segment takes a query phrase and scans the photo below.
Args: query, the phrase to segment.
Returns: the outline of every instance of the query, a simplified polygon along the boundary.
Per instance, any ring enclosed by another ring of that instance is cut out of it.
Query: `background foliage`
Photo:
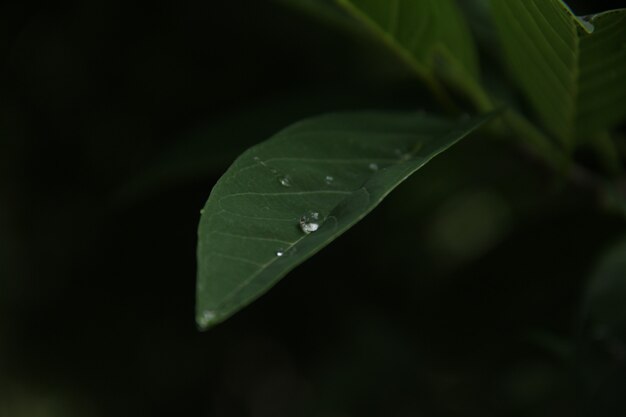
[[[237,154],[295,120],[318,113],[344,109],[403,108],[419,101],[425,110],[437,110],[428,90],[382,48],[276,2],[252,0],[236,2],[180,2],[144,8],[121,1],[60,2],[56,3],[13,2],[0,6],[2,65],[0,115],[0,416],[154,416],[178,414],[197,416],[400,416],[599,415],[623,415],[624,335],[605,313],[585,314],[596,293],[604,303],[603,289],[586,292],[590,282],[609,282],[620,248],[604,255],[625,234],[622,216],[605,212],[593,191],[562,179],[508,145],[481,136],[461,143],[397,190],[376,212],[277,286],[274,291],[211,332],[199,335],[194,325],[195,251],[198,212],[214,182]],[[625,5],[611,1],[569,2],[579,16]],[[494,63],[492,49],[479,50],[484,63]],[[472,28],[480,39],[481,25]]]

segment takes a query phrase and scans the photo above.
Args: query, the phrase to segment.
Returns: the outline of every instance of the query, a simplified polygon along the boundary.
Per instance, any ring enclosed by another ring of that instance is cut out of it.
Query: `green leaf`
[[[584,314],[587,324],[594,327],[596,333],[600,333],[605,337],[616,337],[626,342],[626,239],[614,246],[606,253],[599,263],[588,286],[585,297]]]
[[[325,246],[365,216],[393,189],[432,158],[484,123],[490,116],[450,121],[419,113],[396,113],[362,112],[321,116],[297,123],[247,151],[236,160],[214,187],[203,211],[199,227],[197,299],[197,322],[201,328],[206,328],[225,319],[264,293],[291,270]],[[315,222],[320,229],[308,234],[303,232],[303,221],[305,228]]]
[[[419,75],[440,99],[446,100],[446,93],[440,84],[440,79],[464,93],[475,102],[477,108],[484,110],[492,108],[489,100],[479,84],[479,69],[476,48],[469,28],[454,0],[337,0],[347,11],[367,26]]]
[[[576,138],[585,138],[594,133],[613,127],[626,118],[626,85],[623,81],[626,74],[626,8],[581,18],[576,17],[562,0],[491,0],[491,6],[506,60],[512,76],[523,92],[544,127],[569,147],[574,146]]]
[[[626,239],[622,238],[604,254],[593,273],[583,298],[582,325],[578,340],[577,353],[579,368],[577,373],[582,376],[582,386],[593,404],[594,416],[621,416],[626,408],[626,374],[623,370],[626,349]]]

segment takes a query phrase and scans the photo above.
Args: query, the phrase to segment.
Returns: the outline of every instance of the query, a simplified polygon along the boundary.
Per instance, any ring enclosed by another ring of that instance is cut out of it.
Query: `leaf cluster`
[[[488,126],[492,134],[524,148],[535,158],[561,173],[620,201],[623,197],[616,183],[622,172],[623,150],[616,129],[626,118],[626,46],[626,8],[578,18],[562,0],[497,0],[470,3],[476,9],[483,6],[489,23],[487,33],[497,40],[496,45],[477,42],[472,29],[474,23],[454,0],[336,0],[288,0],[292,3],[389,51],[397,60],[394,65],[405,66],[427,89],[439,104],[440,114],[426,114],[417,111],[340,113],[308,119],[284,130],[240,156],[216,184],[204,208],[198,231],[197,323],[203,329],[219,323],[267,291],[285,275],[363,218],[404,180],[436,156],[495,117],[497,121]],[[588,151],[599,164],[591,169],[579,163],[576,154]],[[480,63],[483,54],[498,58],[492,69]],[[314,231],[303,227],[314,221]]]

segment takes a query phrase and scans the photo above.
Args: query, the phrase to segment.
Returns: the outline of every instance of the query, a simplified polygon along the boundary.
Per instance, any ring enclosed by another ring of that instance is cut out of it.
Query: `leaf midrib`
[[[237,285],[227,296],[223,297],[222,301],[213,308],[214,314],[219,314],[219,310],[237,295],[253,280],[263,273],[263,271],[274,263],[278,261],[282,257],[273,257],[267,262],[262,264],[260,263],[249,262],[258,265],[256,272]],[[309,235],[303,235],[295,241],[287,246],[284,250],[285,254],[284,256],[288,256],[287,252],[290,250],[301,241]],[[212,253],[216,253],[213,250]]]
[[[410,51],[399,43],[395,41],[393,36],[394,34],[386,31],[366,14],[349,0],[336,0],[338,4],[367,26],[368,29],[378,35],[383,39],[384,43],[393,51],[421,77],[429,83],[435,83],[434,77],[432,75],[432,71],[415,59]]]
[[[458,111],[457,103],[453,101],[448,92],[436,75],[435,70],[421,63],[414,55],[411,49],[414,48],[414,44],[418,42],[426,27],[421,31],[416,31],[410,41],[407,41],[407,45],[403,45],[395,36],[395,31],[397,23],[398,7],[398,0],[393,1],[391,17],[394,23],[386,30],[349,0],[334,0],[350,14],[365,25],[367,29],[374,33],[395,54],[412,70],[422,79],[442,106],[454,112]],[[465,66],[458,62],[458,57],[451,54],[446,46],[441,43],[432,44],[432,50],[445,51],[447,57],[462,76],[462,81],[455,80],[456,87],[461,87],[461,89],[473,103],[480,112],[488,112],[493,110],[495,106],[491,98],[484,90],[475,76]]]

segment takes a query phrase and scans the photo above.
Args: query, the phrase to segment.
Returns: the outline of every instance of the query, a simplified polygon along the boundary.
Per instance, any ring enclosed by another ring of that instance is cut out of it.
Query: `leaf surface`
[[[440,80],[461,91],[476,102],[477,108],[483,110],[492,109],[491,104],[479,84],[479,68],[476,47],[467,23],[454,0],[337,0],[337,2],[358,20],[365,24],[377,36],[402,58],[431,88],[435,94],[441,96],[446,94],[439,84]]]
[[[321,116],[295,124],[242,154],[215,185],[203,210],[198,231],[197,323],[203,329],[222,321],[264,293],[291,270],[342,234],[380,203],[384,197],[410,175],[423,166],[432,158],[487,121],[490,116],[451,121],[416,112],[406,113],[359,112]],[[320,227],[307,235],[302,226],[310,229],[313,222]]]
[[[615,10],[583,18],[576,17],[562,0],[491,0],[491,6],[506,60],[511,74],[545,128],[569,147],[574,145],[576,139],[613,127],[626,118],[626,84],[623,80],[626,75],[626,9]]]

